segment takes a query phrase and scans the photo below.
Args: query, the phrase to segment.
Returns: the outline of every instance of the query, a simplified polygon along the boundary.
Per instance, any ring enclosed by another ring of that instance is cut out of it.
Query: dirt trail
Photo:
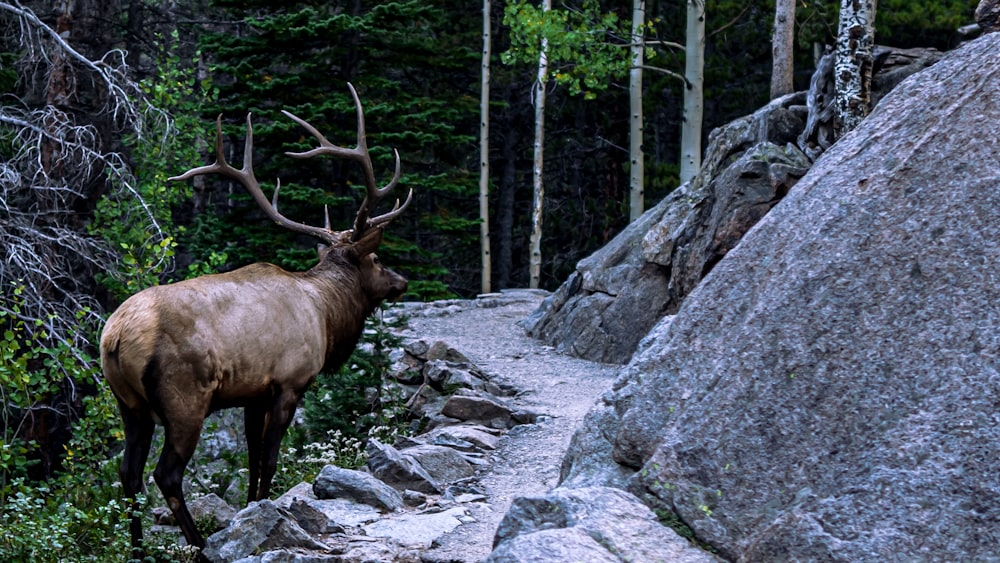
[[[443,537],[422,557],[425,562],[479,562],[491,552],[494,532],[513,499],[519,496],[545,493],[557,484],[561,460],[574,431],[597,398],[609,388],[620,366],[600,364],[563,355],[525,335],[518,322],[536,309],[544,296],[530,291],[516,291],[494,298],[487,296],[476,300],[434,304],[434,308],[415,309],[403,335],[409,338],[422,338],[431,342],[442,340],[465,355],[482,370],[522,390],[511,402],[516,406],[533,410],[543,415],[536,424],[514,427],[502,440],[479,480],[487,495],[487,503],[469,505],[476,522],[463,525]]]

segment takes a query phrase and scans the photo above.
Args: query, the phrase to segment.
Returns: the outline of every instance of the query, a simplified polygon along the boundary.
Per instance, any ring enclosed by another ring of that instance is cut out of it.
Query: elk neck
[[[359,267],[344,257],[331,252],[310,270],[301,274],[303,280],[307,282],[315,289],[314,298],[317,299],[326,319],[327,335],[327,354],[326,365],[337,367],[349,357],[360,338],[364,328],[366,318],[373,313],[378,304],[371,299],[364,291]]]

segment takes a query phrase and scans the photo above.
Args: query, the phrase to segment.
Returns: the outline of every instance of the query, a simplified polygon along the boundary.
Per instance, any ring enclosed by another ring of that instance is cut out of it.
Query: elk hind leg
[[[132,410],[120,401],[119,408],[123,421],[125,437],[125,444],[122,463],[120,467],[119,474],[123,489],[124,496],[131,506],[130,528],[133,557],[141,559],[143,555],[142,543],[143,535],[138,497],[143,490],[143,472],[149,453],[155,424],[148,411]]]
[[[197,445],[204,417],[189,415],[186,417],[178,417],[174,420],[168,420],[165,429],[165,439],[163,448],[154,473],[154,478],[188,543],[199,548],[204,548],[204,541],[186,505],[183,495],[183,477],[185,469],[193,454]]]
[[[244,422],[248,456],[248,476],[247,503],[259,500],[264,497],[259,496],[259,489],[262,453],[264,437],[265,420],[267,415],[266,407],[256,403],[244,407]]]

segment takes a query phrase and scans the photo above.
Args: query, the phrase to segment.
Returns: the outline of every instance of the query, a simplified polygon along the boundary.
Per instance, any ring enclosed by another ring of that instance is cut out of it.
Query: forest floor
[[[526,336],[518,322],[536,309],[544,297],[540,292],[525,291],[505,292],[498,297],[484,296],[476,300],[453,302],[449,305],[415,310],[402,334],[406,338],[424,339],[431,343],[440,340],[462,353],[485,372],[521,391],[509,401],[515,407],[533,410],[541,415],[537,423],[513,427],[505,436],[478,477],[479,485],[487,496],[487,503],[469,505],[474,522],[462,525],[440,538],[422,557],[424,562],[469,563],[480,561],[492,552],[494,532],[515,497],[543,494],[558,484],[561,461],[574,432],[598,397],[609,388],[621,366],[595,363],[557,353],[552,348]]]

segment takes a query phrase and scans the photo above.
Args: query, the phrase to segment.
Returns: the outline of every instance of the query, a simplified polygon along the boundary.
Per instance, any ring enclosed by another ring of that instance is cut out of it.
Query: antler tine
[[[413,196],[412,187],[408,192],[407,198],[401,206],[398,198],[395,202],[393,209],[386,213],[367,220],[367,228],[373,228],[383,226],[389,223],[399,215],[407,208],[411,201]]]
[[[169,177],[167,181],[177,181],[186,180],[199,175],[213,173],[219,173],[231,177],[229,170],[236,172],[226,161],[224,154],[222,141],[221,124],[222,114],[218,114],[216,124],[216,161],[212,164],[194,168],[178,176]]]
[[[287,152],[288,155],[297,158],[307,158],[327,154],[355,160],[361,164],[365,178],[366,194],[357,214],[353,227],[352,240],[358,241],[367,229],[386,224],[402,211],[397,201],[396,207],[387,214],[370,219],[370,214],[382,199],[396,187],[401,177],[401,166],[398,151],[394,150],[395,170],[392,179],[382,188],[378,187],[370,154],[367,146],[365,120],[362,104],[356,90],[352,84],[348,83],[349,90],[354,101],[357,115],[357,145],[353,148],[341,147],[332,143],[308,122],[283,109],[284,114],[303,127],[318,141],[320,146],[304,152]],[[411,192],[402,208],[406,207],[412,196]]]
[[[311,226],[293,221],[280,214],[277,209],[277,201],[280,188],[280,181],[278,181],[271,202],[266,198],[254,174],[252,166],[253,136],[251,113],[247,113],[246,122],[246,139],[244,147],[243,168],[238,170],[228,163],[225,158],[222,138],[221,113],[216,120],[216,160],[213,164],[194,168],[178,176],[167,178],[171,181],[186,180],[198,175],[216,173],[239,182],[247,191],[258,205],[272,221],[288,229],[315,237],[332,244],[339,239],[339,234],[328,229]]]

